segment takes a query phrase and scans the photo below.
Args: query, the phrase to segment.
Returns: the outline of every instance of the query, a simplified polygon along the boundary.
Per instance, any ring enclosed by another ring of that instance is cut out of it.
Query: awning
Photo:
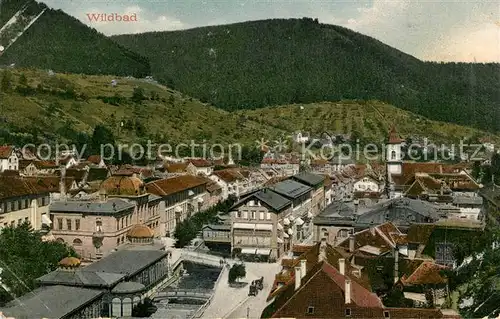
[[[48,226],[52,224],[52,222],[48,216],[46,215],[48,214],[42,214],[42,224],[46,225]]]
[[[309,218],[313,218],[314,216],[310,211],[307,213],[307,217]]]
[[[182,208],[179,206],[178,206],[173,210],[177,213],[178,213],[182,212]]]
[[[241,251],[242,254],[256,254],[257,248],[242,248]]]
[[[286,233],[284,233],[283,236],[285,238],[289,238],[289,235]]]
[[[273,229],[273,225],[271,224],[255,224],[255,230],[261,230],[272,231]]]
[[[204,201],[205,200],[201,197],[199,197],[197,201],[199,202],[197,203],[203,203]]]
[[[304,221],[299,217],[295,220],[295,224],[298,226],[300,226],[304,224]]]
[[[278,236],[277,241],[277,243],[282,244],[285,242],[280,238]]]
[[[283,222],[285,226],[286,225],[289,225],[290,224],[290,220],[288,218],[284,218]]]
[[[279,230],[283,230],[283,225],[280,224],[282,223],[278,223],[277,225],[277,229]]]
[[[266,255],[264,256],[270,255],[271,251],[271,249],[257,249],[256,252],[256,254],[261,255]]]
[[[191,190],[188,191],[188,196],[193,196],[195,193]]]
[[[254,230],[256,225],[252,223],[253,224],[247,223],[234,223],[233,226],[234,229],[243,229]]]
[[[289,235],[293,235],[293,230],[292,229],[288,229],[288,233]]]

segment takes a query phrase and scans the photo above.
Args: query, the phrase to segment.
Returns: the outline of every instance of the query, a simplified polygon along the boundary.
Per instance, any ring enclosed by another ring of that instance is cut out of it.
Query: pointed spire
[[[389,133],[389,138],[388,143],[391,144],[399,144],[403,142],[404,140],[401,139],[398,134],[394,125],[393,124]]]

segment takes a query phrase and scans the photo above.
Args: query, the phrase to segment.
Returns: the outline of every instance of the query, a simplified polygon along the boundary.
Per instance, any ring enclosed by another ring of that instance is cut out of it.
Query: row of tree
[[[33,230],[28,221],[18,226],[10,226],[0,230],[0,269],[2,270],[0,276],[0,282],[3,284],[0,288],[0,306],[15,298],[25,294],[36,287],[35,279],[44,275],[51,271],[55,270],[58,266],[59,261],[68,256],[77,256],[73,248],[64,243],[53,241],[43,241],[41,232]]]
[[[176,227],[174,231],[174,236],[176,240],[175,246],[178,248],[184,247],[190,244],[192,240],[196,238],[201,230],[203,225],[213,223],[217,221],[217,216],[219,212],[225,213],[229,211],[230,207],[236,202],[236,197],[230,196],[229,198],[206,210],[195,214],[189,218],[177,223]]]

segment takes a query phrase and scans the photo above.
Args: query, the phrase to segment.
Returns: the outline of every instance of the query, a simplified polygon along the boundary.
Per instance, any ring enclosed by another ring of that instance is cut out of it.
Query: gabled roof
[[[160,196],[167,196],[173,194],[199,186],[205,185],[210,181],[207,179],[202,177],[189,175],[183,175],[171,178],[163,179],[150,182],[146,184],[146,188],[148,192]]]
[[[400,279],[404,285],[424,285],[439,284],[443,284],[447,282],[446,278],[442,276],[440,272],[443,270],[448,269],[448,267],[441,265],[436,264],[432,261],[423,261],[417,269],[412,273],[408,276],[404,276]]]
[[[125,274],[129,278],[159,260],[165,257],[168,253],[167,251],[159,250],[121,250],[113,253],[85,267],[85,271],[104,272],[118,274]]]
[[[318,281],[312,280],[319,275],[335,284],[344,294],[345,290],[345,282],[347,277],[343,275],[334,267],[325,261],[321,261],[314,266],[306,275],[302,280],[302,284],[296,291],[294,281],[291,281],[284,286],[281,293],[277,296],[273,302],[265,308],[262,317],[267,318],[272,318],[280,312],[285,307],[295,307],[300,294],[301,303],[308,303],[302,299],[306,298],[315,299],[324,294],[331,294],[331,291],[324,290],[324,286],[315,285]],[[352,303],[358,307],[369,308],[383,308],[381,300],[374,294],[353,280],[351,282],[351,290],[350,294]],[[308,294],[300,293],[307,290]]]
[[[51,161],[43,160],[41,161],[33,161],[33,162],[37,169],[54,169],[59,168],[59,166],[55,161]]]
[[[24,196],[29,195],[36,195],[49,194],[50,190],[42,182],[41,184],[31,179],[27,179],[22,177],[8,176],[0,176],[0,199],[4,199]]]
[[[363,230],[354,234],[354,247],[355,251],[361,250],[364,252],[374,254],[370,251],[374,250],[370,247],[374,247],[377,251],[376,255],[382,255],[392,250],[398,244],[395,240],[396,237],[398,241],[404,237],[404,234],[395,226],[390,222],[388,222],[383,224]],[[347,250],[350,244],[348,238],[338,245]]]
[[[254,192],[248,196],[245,197],[233,205],[231,209],[236,208],[246,203],[252,199],[255,199],[263,203],[274,211],[276,212],[280,212],[290,206],[292,203],[291,201],[277,193],[269,189],[263,189],[258,191]]]
[[[90,155],[87,159],[87,161],[96,165],[99,165],[100,164],[102,159],[100,155]]]
[[[404,142],[404,140],[400,138],[398,133],[397,132],[395,127],[393,125],[389,133],[388,143],[391,144],[399,144],[403,142]]]
[[[188,165],[188,163],[170,163],[164,166],[164,167],[167,172],[172,173],[181,173],[186,172],[186,169]]]
[[[311,191],[313,189],[308,186],[292,180],[288,179],[280,182],[270,187],[270,189],[279,194],[292,199],[298,198],[303,195]]]
[[[212,172],[214,173],[212,174],[216,176],[222,180],[227,183],[232,183],[239,180],[244,180],[246,177],[241,174],[239,170],[231,168],[232,169],[225,169]]]
[[[57,176],[29,176],[23,178],[33,183],[35,183],[45,188],[51,192],[60,192],[60,188],[61,178]],[[67,177],[63,179],[66,192],[69,191],[73,185],[75,179],[71,177]]]
[[[323,183],[324,183],[325,179],[324,175],[320,175],[308,172],[302,172],[300,173],[295,175],[291,177],[293,179],[301,183],[311,187],[315,187]]]
[[[15,149],[11,146],[3,145],[5,146],[0,146],[0,159],[8,159],[12,154],[14,150]]]
[[[190,163],[196,167],[212,167],[213,165],[211,162],[205,159],[188,159],[187,162]]]
[[[102,181],[108,178],[110,174],[108,169],[106,168],[90,167],[87,176],[86,180],[87,182],[98,181]]]

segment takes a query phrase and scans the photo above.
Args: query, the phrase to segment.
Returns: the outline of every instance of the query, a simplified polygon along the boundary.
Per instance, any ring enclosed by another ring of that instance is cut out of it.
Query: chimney
[[[354,252],[355,248],[355,239],[354,235],[351,235],[349,238],[349,252]]]
[[[325,261],[326,259],[326,240],[322,240],[320,244],[319,251],[318,262]]]
[[[66,169],[64,166],[62,166],[60,171],[61,175],[59,187],[60,189],[60,198],[63,199],[66,197],[65,181]]]
[[[345,304],[350,304],[351,302],[351,280],[346,277],[345,282]]]
[[[301,268],[302,267],[299,266],[295,267],[295,290],[298,290],[300,288],[301,282]]]
[[[304,278],[307,272],[306,263],[307,262],[306,259],[302,259],[304,260],[300,260],[301,274],[301,278]]]
[[[344,258],[340,258],[339,261],[339,272],[343,275],[345,275],[345,260]]]
[[[394,256],[395,260],[394,269],[394,283],[396,283],[399,279],[399,251],[397,247],[394,250]]]

